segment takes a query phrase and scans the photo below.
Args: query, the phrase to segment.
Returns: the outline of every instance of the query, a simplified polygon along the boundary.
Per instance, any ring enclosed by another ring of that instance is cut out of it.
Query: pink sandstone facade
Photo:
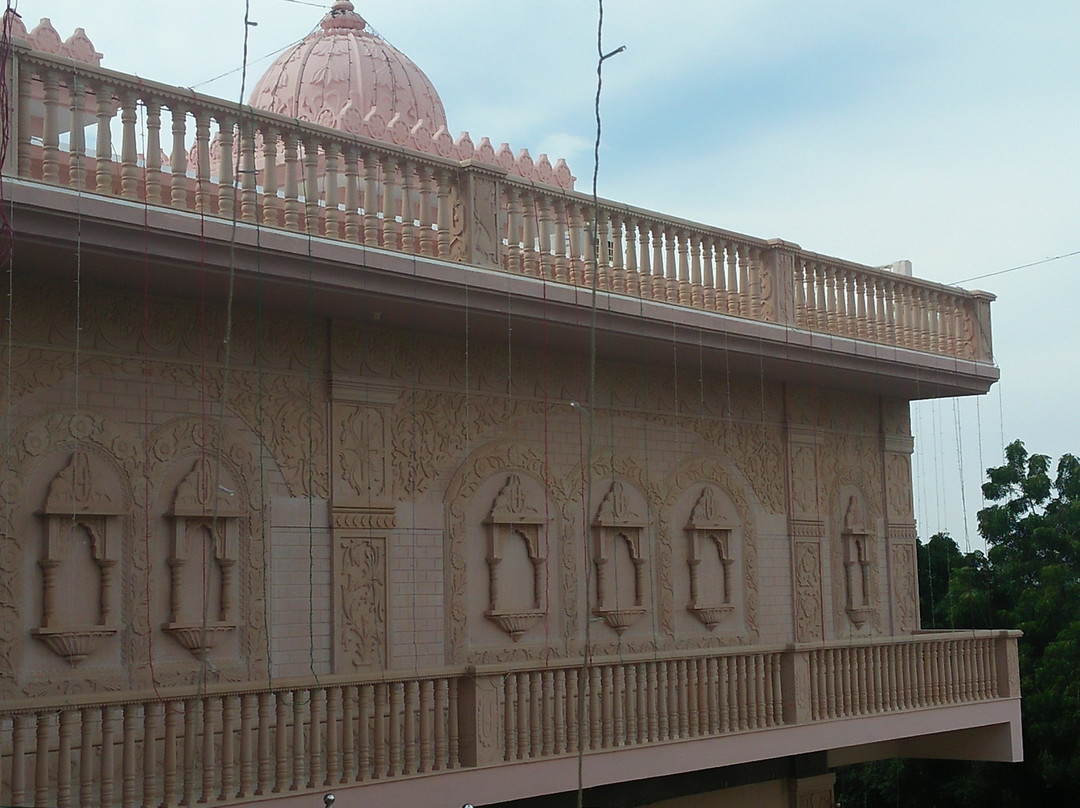
[[[576,193],[566,164],[448,136],[441,100],[415,64],[371,34],[347,0],[337,0],[321,28],[268,69],[247,108],[106,70],[82,30],[64,43],[46,21],[29,33],[17,19],[9,62],[3,198],[11,225],[2,345],[3,463],[0,473],[0,803],[18,805],[314,804],[332,790],[340,805],[479,805],[587,789],[586,804],[831,806],[833,765],[901,755],[1015,761],[1021,754],[1016,636],[1005,632],[924,633],[919,625],[909,401],[985,392],[994,381],[987,295],[929,283],[755,238]],[[594,254],[588,235],[595,217],[607,247]]]

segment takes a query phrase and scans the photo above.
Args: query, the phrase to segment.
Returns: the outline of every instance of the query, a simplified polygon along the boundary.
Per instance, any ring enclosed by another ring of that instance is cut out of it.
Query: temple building
[[[273,62],[243,105],[108,69],[81,28],[65,41],[46,20],[30,31],[15,14],[5,19],[2,239],[4,317],[0,330],[0,805],[116,806],[266,803],[359,805],[832,806],[834,767],[860,761],[912,756],[1014,761],[1022,756],[1016,631],[921,631],[911,468],[911,400],[985,393],[997,379],[990,334],[990,296],[579,193],[566,162],[449,132],[441,98],[418,66],[371,31],[349,0],[336,0],[316,30]]]

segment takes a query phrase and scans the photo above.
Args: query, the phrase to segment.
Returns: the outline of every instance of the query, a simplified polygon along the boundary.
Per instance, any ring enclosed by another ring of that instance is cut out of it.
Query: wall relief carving
[[[646,573],[648,558],[643,552],[642,538],[648,523],[646,517],[640,512],[623,483],[616,479],[605,493],[592,523],[593,561],[595,580],[595,600],[591,612],[605,621],[620,636],[646,613]]]

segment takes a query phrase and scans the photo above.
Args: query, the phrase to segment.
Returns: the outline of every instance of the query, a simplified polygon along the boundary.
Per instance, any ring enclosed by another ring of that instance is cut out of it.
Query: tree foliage
[[[922,628],[1013,628],[1025,632],[1019,644],[1025,760],[1021,765],[938,761],[892,761],[855,767],[839,772],[837,791],[843,805],[922,806],[1069,806],[1080,805],[1080,459],[1067,453],[1053,467],[1049,456],[1029,453],[1020,440],[1006,446],[1004,465],[988,469],[983,495],[990,504],[978,512],[978,526],[988,550],[963,554],[948,534],[938,534],[918,547]]]

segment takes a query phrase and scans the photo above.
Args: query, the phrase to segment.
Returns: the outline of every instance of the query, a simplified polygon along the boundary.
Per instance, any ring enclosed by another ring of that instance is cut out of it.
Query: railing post
[[[971,294],[971,301],[970,314],[972,321],[971,350],[972,354],[971,358],[977,361],[989,362],[993,361],[991,334],[990,304],[997,298],[994,294],[975,289]]]
[[[1000,698],[1020,698],[1020,686],[1018,648],[1017,637],[1012,632],[1001,631],[995,643],[995,651],[997,691],[994,695]]]
[[[769,240],[767,249],[763,251],[761,266],[761,278],[762,294],[761,315],[764,320],[786,325],[796,325],[795,290],[795,276],[796,254],[801,248],[796,244],[778,239]]]
[[[459,761],[462,766],[470,767],[499,762],[503,760],[503,744],[500,737],[502,724],[500,706],[500,676],[477,676],[468,674],[458,682],[458,700]]]
[[[465,263],[486,268],[502,268],[502,234],[507,232],[507,213],[502,207],[503,192],[501,186],[507,172],[495,167],[470,163],[463,168],[460,200],[463,204],[462,217],[464,254],[462,259]]]
[[[781,680],[782,721],[786,725],[809,723],[812,719],[811,710],[810,652],[800,651],[792,647],[780,654]]]

